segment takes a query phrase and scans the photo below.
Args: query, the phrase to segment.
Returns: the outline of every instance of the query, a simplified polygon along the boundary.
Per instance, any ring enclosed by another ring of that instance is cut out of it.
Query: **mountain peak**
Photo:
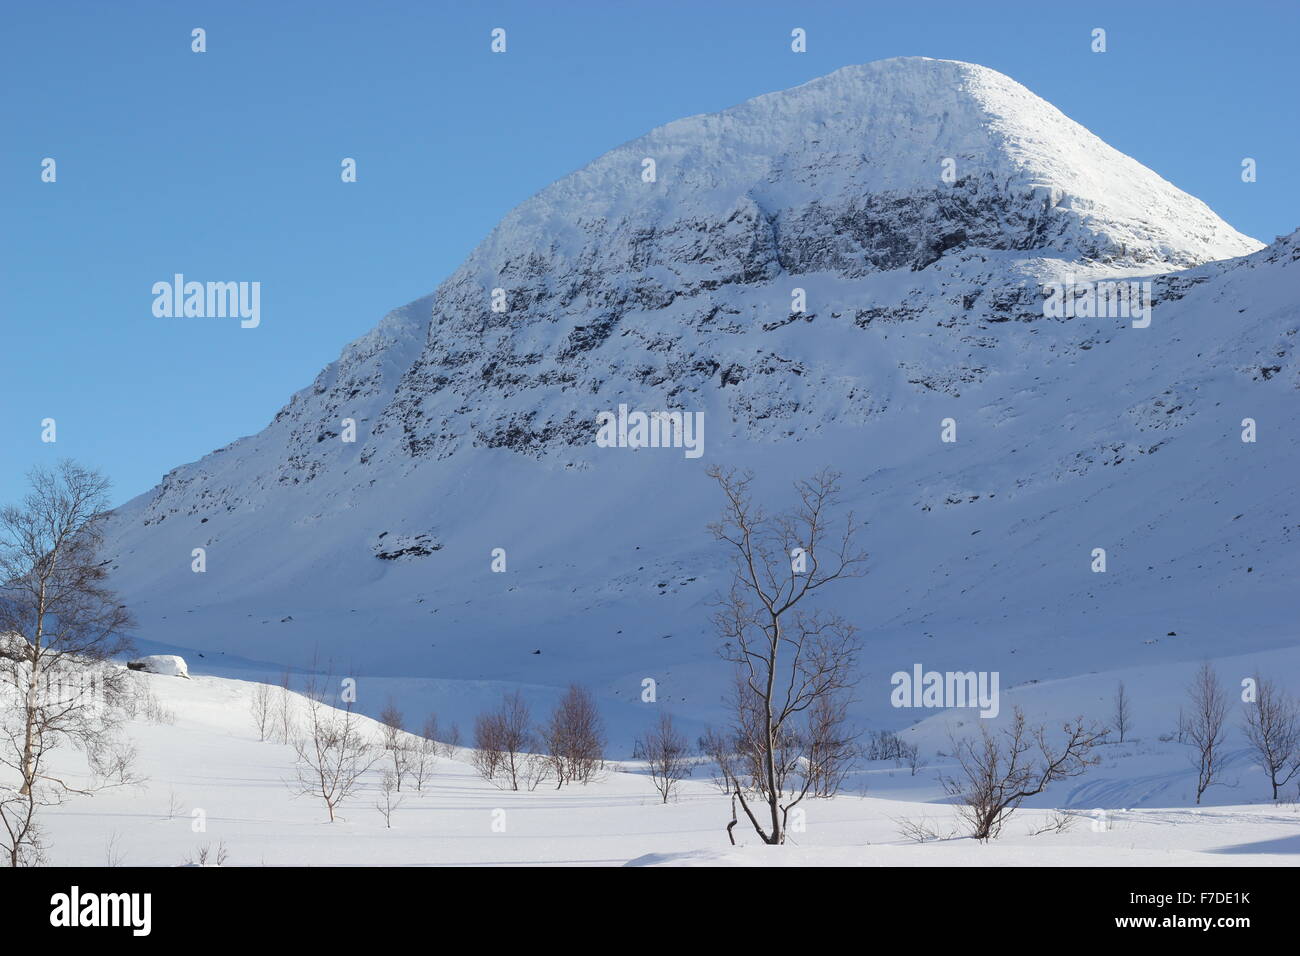
[[[469,262],[482,280],[545,248],[562,268],[594,255],[632,269],[669,260],[657,254],[665,236],[682,238],[738,216],[756,241],[773,245],[773,267],[795,274],[828,270],[851,276],[933,261],[937,241],[999,249],[1042,250],[1044,255],[1101,261],[1159,271],[1248,254],[1262,245],[1232,229],[1203,204],[1107,144],[1018,83],[992,69],[957,61],[903,57],[850,66],[791,89],[760,96],[723,111],[677,120],[611,151],[512,210]]]
[[[516,207],[433,294],[393,312],[297,394],[264,432],[169,475],[151,498],[153,511],[175,507],[193,481],[252,501],[259,486],[308,483],[336,467],[338,419],[354,418],[366,435],[347,463],[368,473],[388,462],[444,458],[468,447],[507,448],[539,457],[558,448],[585,460],[593,415],[632,394],[672,408],[684,401],[722,404],[729,429],[762,434],[778,421],[803,421],[806,429],[863,422],[885,411],[888,388],[856,365],[835,372],[824,350],[822,324],[800,336],[790,313],[792,288],[811,290],[809,310],[865,330],[875,322],[906,320],[952,328],[1042,319],[1041,284],[1065,273],[1159,273],[1250,253],[1261,245],[1231,229],[1203,204],[1111,147],[1015,81],[982,65],[904,56],[847,67],[788,90],[759,96],[723,111],[676,120],[604,154]],[[946,389],[986,374],[964,338],[954,339],[940,371],[898,357],[910,380]],[[274,466],[263,457],[249,470],[254,447],[272,452]],[[779,329],[781,354],[768,354]]]

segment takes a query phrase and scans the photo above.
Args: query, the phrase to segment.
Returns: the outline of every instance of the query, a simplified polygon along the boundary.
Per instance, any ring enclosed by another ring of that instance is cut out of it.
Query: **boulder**
[[[187,664],[182,657],[174,655],[152,655],[130,661],[127,665],[128,669],[169,676],[174,676],[189,679]]]

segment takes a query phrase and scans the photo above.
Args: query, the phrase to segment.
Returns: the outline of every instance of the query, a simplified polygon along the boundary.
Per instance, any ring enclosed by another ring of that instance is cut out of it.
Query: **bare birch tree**
[[[396,791],[400,793],[403,778],[406,774],[408,757],[408,742],[404,727],[404,718],[393,699],[389,698],[379,717],[382,727],[383,747],[393,765],[392,773]]]
[[[808,717],[801,760],[802,772],[808,779],[810,793],[813,797],[828,798],[838,793],[859,755],[858,732],[851,726],[848,716],[849,697],[844,693],[826,693],[817,697],[807,712]]]
[[[325,803],[330,822],[335,822],[337,810],[357,792],[364,774],[380,759],[382,752],[375,748],[364,732],[361,719],[354,711],[351,701],[344,702],[342,707],[334,707],[330,701],[337,695],[332,691],[333,677],[319,678],[314,674],[307,679],[303,694],[304,708],[302,732],[293,742],[297,760],[295,790],[299,795],[319,797]]]
[[[263,682],[257,682],[254,687],[250,702],[250,713],[253,723],[259,734],[259,741],[266,741],[271,728],[273,717],[272,691],[271,686]]]
[[[1282,688],[1272,681],[1257,674],[1255,678],[1256,701],[1244,703],[1245,711],[1244,731],[1270,781],[1273,799],[1278,801],[1280,788],[1300,773],[1300,712],[1294,699]]]
[[[293,742],[296,732],[290,670],[286,667],[282,672],[279,687],[279,691],[273,718],[281,743],[289,744]]]
[[[832,582],[864,575],[866,556],[854,543],[860,527],[850,511],[841,522],[834,522],[831,513],[839,504],[839,475],[829,470],[795,484],[797,503],[791,512],[769,516],[753,501],[750,488],[753,475],[714,467],[707,472],[719,485],[726,500],[722,519],[709,527],[715,539],[728,545],[734,562],[730,591],[716,602],[714,625],[722,641],[721,656],[735,664],[754,699],[739,701],[739,706],[757,708],[757,726],[751,742],[760,765],[754,779],[762,805],[756,814],[742,781],[733,781],[733,796],[760,838],[768,844],[784,843],[787,813],[807,794],[808,783],[787,795],[780,770],[782,748],[795,736],[795,721],[822,696],[850,688],[855,682],[860,643],[855,628],[838,615],[805,611],[803,602]]]
[[[101,764],[105,749],[118,745],[117,732],[132,692],[130,672],[110,662],[131,648],[124,631],[133,624],[125,607],[105,583],[109,564],[102,556],[102,527],[107,514],[109,481],[96,471],[65,460],[53,469],[37,468],[29,474],[30,491],[20,504],[0,509],[0,763],[15,772],[18,786],[0,788],[0,824],[4,832],[3,847],[12,867],[40,860],[38,810],[74,793],[86,793],[49,774],[47,756],[66,742],[86,752],[93,767]]]
[[[957,799],[960,815],[971,825],[973,837],[984,842],[998,836],[1006,819],[1027,798],[1041,793],[1054,781],[1079,775],[1100,761],[1091,751],[1104,740],[1108,730],[1084,723],[1081,716],[1063,727],[1063,743],[1052,744],[1043,726],[1028,728],[1021,708],[1016,707],[1010,725],[995,733],[981,722],[979,738],[952,739],[952,750],[961,771],[961,778],[940,778],[945,790]]]
[[[475,723],[475,752],[473,762],[480,775],[512,790],[519,790],[521,780],[528,784],[528,759],[533,740],[530,711],[520,691],[503,694],[502,702],[498,710],[479,715]]]
[[[1120,681],[1113,701],[1112,722],[1114,729],[1118,735],[1118,743],[1123,743],[1131,724],[1131,712],[1130,703],[1124,683]]]
[[[557,704],[542,732],[551,769],[557,780],[557,790],[567,782],[588,783],[603,765],[603,724],[593,695],[588,689],[572,683]]]
[[[503,757],[502,731],[499,715],[493,712],[487,712],[477,715],[474,725],[473,750],[471,761],[479,775],[490,782],[495,782]]]
[[[1191,713],[1186,716],[1186,732],[1196,750],[1197,783],[1195,803],[1200,804],[1203,793],[1218,780],[1223,758],[1222,747],[1224,741],[1227,710],[1227,699],[1217,674],[1208,661],[1199,668],[1188,690]]]
[[[452,722],[447,730],[438,737],[441,743],[440,752],[446,759],[456,759],[458,750],[462,745],[462,736],[457,722]]]
[[[737,775],[737,757],[734,738],[709,726],[697,742],[698,749],[712,764],[711,780],[722,794],[732,794],[733,782]]]
[[[425,783],[433,773],[441,748],[438,738],[439,732],[437,717],[431,714],[426,720],[418,738],[411,742],[408,752],[408,771],[415,785],[417,792],[421,792]]]
[[[385,770],[383,774],[379,796],[375,805],[383,818],[386,828],[391,829],[391,819],[394,812],[401,806],[403,799],[395,795],[397,788],[394,772]]]
[[[637,745],[637,749],[644,754],[653,783],[664,804],[668,803],[681,780],[691,775],[692,765],[689,745],[685,737],[677,730],[670,714],[665,711],[661,711],[650,731]]]

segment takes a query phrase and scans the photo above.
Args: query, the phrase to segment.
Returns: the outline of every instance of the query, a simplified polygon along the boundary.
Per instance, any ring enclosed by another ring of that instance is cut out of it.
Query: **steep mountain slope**
[[[315,654],[358,673],[436,679],[438,693],[468,713],[502,681],[546,688],[588,681],[611,703],[636,701],[645,675],[682,712],[703,719],[716,707],[718,671],[705,606],[723,563],[703,529],[719,504],[702,471],[710,462],[754,467],[774,505],[791,479],[829,464],[844,472],[849,500],[868,521],[871,575],[832,598],[865,629],[872,649],[861,708],[875,719],[900,721],[887,705],[887,674],[912,665],[1003,670],[1004,684],[1288,643],[1296,522],[1289,493],[1297,446],[1285,429],[1296,398],[1296,236],[1259,250],[1207,209],[1002,75],[966,63],[904,58],[854,67],[724,112],[675,122],[607,154],[516,208],[434,294],[391,314],[298,393],[265,430],[177,470],[114,515],[115,580],[141,619],[143,639],[211,656],[304,666]],[[1045,283],[1155,275],[1150,327],[1121,318],[1045,318]],[[704,452],[596,447],[596,417],[619,406],[704,413]],[[1261,423],[1258,443],[1238,440],[1244,416]],[[1108,549],[1108,573],[1089,571],[1093,547]],[[958,442],[940,442],[940,419],[957,420]],[[207,572],[192,573],[190,552],[206,548]],[[491,571],[491,549],[506,549],[508,571]],[[344,419],[356,420],[357,442],[343,442]]]

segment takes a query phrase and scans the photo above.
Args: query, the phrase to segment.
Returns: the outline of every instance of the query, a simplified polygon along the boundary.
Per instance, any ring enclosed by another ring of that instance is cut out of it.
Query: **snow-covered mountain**
[[[185,652],[195,670],[308,664],[314,656],[441,701],[442,712],[470,714],[503,683],[530,685],[538,695],[575,680],[592,684],[608,703],[613,724],[635,726],[642,677],[657,678],[661,700],[701,721],[716,711],[720,670],[706,616],[724,559],[703,528],[720,504],[703,470],[710,463],[755,467],[767,502],[780,507],[790,479],[830,465],[843,472],[849,500],[866,520],[871,574],[829,596],[868,637],[862,712],[883,724],[905,720],[888,706],[888,674],[905,667],[1000,669],[1007,684],[1293,645],[1295,432],[1298,235],[1264,248],[1007,77],[975,65],[909,57],[856,66],[722,112],[673,122],[603,156],[514,209],[437,292],[391,313],[290,400],[266,429],[176,470],[114,515],[115,582],[140,619],[143,642]],[[704,452],[596,447],[597,415],[619,407],[704,413]],[[1045,288],[1067,281],[1152,278],[1153,319],[1045,316]],[[1244,417],[1258,422],[1258,442],[1239,440]],[[1095,547],[1107,549],[1107,573],[1090,571]],[[957,421],[957,442],[939,441],[944,418]],[[206,572],[191,571],[192,549],[206,549]],[[505,549],[507,571],[491,570],[494,548]]]

